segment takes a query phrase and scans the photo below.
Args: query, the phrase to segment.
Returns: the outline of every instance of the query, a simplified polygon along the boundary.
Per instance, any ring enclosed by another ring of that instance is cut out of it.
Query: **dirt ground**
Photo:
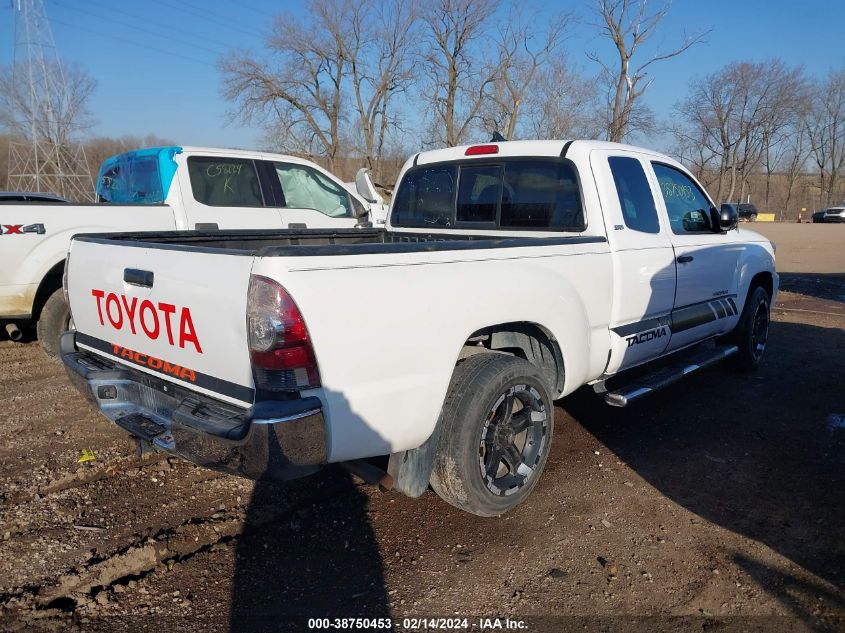
[[[402,618],[467,616],[469,630],[499,630],[481,618],[508,617],[525,631],[776,631],[845,630],[845,286],[845,225],[775,225],[758,227],[776,240],[784,288],[775,307],[767,357],[759,373],[741,376],[724,365],[704,372],[623,411],[607,407],[587,388],[558,403],[552,454],[540,483],[527,502],[501,519],[481,519],[449,507],[430,491],[417,500],[377,491],[336,468],[290,484],[256,483],[200,469],[178,459],[148,458],[140,466],[124,433],[90,408],[70,385],[60,367],[47,361],[36,343],[0,345],[0,630],[308,630],[308,617],[392,618],[395,631],[426,630],[438,623],[406,621]],[[93,452],[95,460],[78,464],[83,448]]]

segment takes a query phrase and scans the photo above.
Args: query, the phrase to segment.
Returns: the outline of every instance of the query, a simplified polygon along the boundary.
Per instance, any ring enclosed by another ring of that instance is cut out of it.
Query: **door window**
[[[676,234],[685,234],[707,232],[711,232],[711,223],[710,214],[711,204],[707,197],[687,175],[676,169],[660,163],[652,163],[666,207],[672,231]]]
[[[608,163],[612,173],[625,225],[632,230],[648,233],[659,233],[660,229],[654,198],[647,177],[640,161],[632,157],[608,157]]]
[[[314,168],[304,165],[276,162],[274,166],[281,185],[283,202],[285,208],[312,209],[331,217],[353,217],[351,198],[348,192],[341,186]]]
[[[253,160],[223,157],[192,156],[188,158],[188,170],[194,199],[205,205],[220,207],[264,207],[261,189]]]

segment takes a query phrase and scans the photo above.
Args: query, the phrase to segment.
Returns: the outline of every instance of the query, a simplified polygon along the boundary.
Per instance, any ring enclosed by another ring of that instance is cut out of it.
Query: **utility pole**
[[[46,14],[43,0],[12,0],[12,7],[15,13],[15,43],[13,67],[13,86],[17,94],[17,109],[13,131],[24,140],[10,143],[8,186],[13,190],[55,193],[71,200],[80,201],[94,200],[94,187],[82,144],[72,139],[75,112],[70,97],[64,71]]]

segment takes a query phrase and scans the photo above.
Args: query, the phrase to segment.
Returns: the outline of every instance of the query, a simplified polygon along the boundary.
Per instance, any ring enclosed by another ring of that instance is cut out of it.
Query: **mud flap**
[[[393,489],[415,499],[422,495],[428,487],[442,430],[442,419],[439,418],[434,430],[427,440],[420,447],[390,454],[387,471],[393,479]]]

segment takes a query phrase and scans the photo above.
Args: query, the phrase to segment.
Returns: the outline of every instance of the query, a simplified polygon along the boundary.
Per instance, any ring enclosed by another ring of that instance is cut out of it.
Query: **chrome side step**
[[[738,352],[738,347],[734,345],[724,345],[702,351],[683,358],[677,364],[659,369],[651,373],[638,378],[629,384],[602,394],[606,403],[618,407],[624,407],[635,400],[677,382],[689,374],[705,368],[729,357]],[[595,390],[600,393],[603,386]]]

